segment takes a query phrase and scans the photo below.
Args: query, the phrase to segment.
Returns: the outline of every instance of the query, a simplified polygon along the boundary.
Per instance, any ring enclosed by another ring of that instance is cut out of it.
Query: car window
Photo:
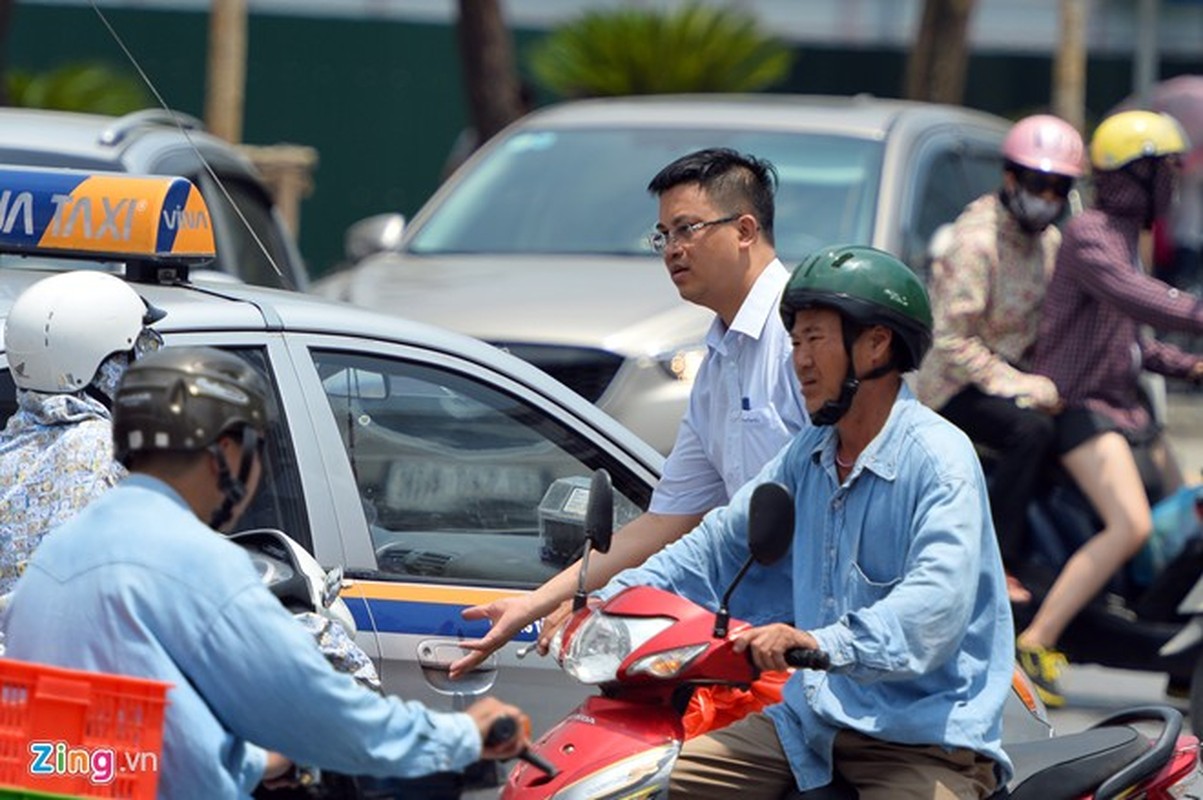
[[[246,360],[266,381],[272,389],[272,423],[269,427],[264,452],[264,469],[258,490],[248,507],[236,523],[235,530],[239,531],[260,528],[273,528],[281,530],[312,552],[313,544],[297,462],[291,439],[289,422],[284,413],[276,382],[273,378],[264,349],[256,347],[224,348]]]
[[[952,222],[972,200],[996,188],[1001,180],[1001,158],[996,151],[990,152],[980,149],[959,146],[940,150],[928,158],[926,167],[919,170],[919,184],[917,188],[914,218],[908,227],[904,260],[923,275],[927,270],[927,252],[932,236],[941,225]]]
[[[0,370],[0,428],[17,409],[17,405],[15,396],[16,388],[8,369]]]
[[[212,268],[238,276],[247,283],[278,288],[294,289],[289,271],[290,256],[271,211],[270,202],[260,189],[232,177],[222,177],[223,192],[206,173],[189,177],[201,190],[214,222],[217,256]],[[272,265],[273,261],[285,275],[281,276]],[[245,224],[238,213],[245,217]]]
[[[425,364],[335,351],[314,351],[314,360],[357,482],[381,573],[416,580],[532,588],[563,569],[580,555],[583,542],[583,511],[593,469],[606,467],[615,485],[615,525],[620,525],[638,515],[650,499],[648,488],[586,439],[532,405],[478,379]]]
[[[726,146],[770,160],[778,170],[776,249],[786,263],[798,261],[818,246],[839,241],[870,241],[884,145],[875,139],[793,132],[639,128],[588,130],[525,130],[509,137],[480,161],[417,228],[407,246],[416,253],[600,253],[620,255],[651,255],[646,237],[656,222],[658,202],[645,188],[653,176],[672,159],[698,148]]]

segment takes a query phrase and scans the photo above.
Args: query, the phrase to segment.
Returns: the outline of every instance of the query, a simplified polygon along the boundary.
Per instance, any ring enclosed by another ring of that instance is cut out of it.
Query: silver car
[[[664,452],[670,450],[701,354],[710,312],[681,300],[646,240],[657,218],[657,202],[645,189],[655,172],[680,155],[704,147],[727,146],[771,160],[779,172],[775,244],[782,261],[790,267],[819,245],[841,242],[869,243],[899,255],[921,273],[926,270],[929,240],[940,225],[952,220],[970,200],[1000,184],[1000,144],[1010,124],[1002,118],[961,108],[864,97],[706,96],[624,98],[568,102],[529,115],[494,138],[439,189],[408,225],[394,215],[366,220],[348,234],[348,253],[358,264],[314,283],[315,292],[470,334],[504,348],[549,372]]]

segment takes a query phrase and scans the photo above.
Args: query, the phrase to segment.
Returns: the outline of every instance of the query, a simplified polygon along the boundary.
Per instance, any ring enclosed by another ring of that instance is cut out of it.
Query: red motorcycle
[[[584,683],[601,688],[529,748],[543,766],[521,763],[512,770],[500,797],[515,800],[533,799],[666,798],[669,777],[685,736],[682,716],[694,686],[716,684],[747,687],[758,675],[747,655],[733,652],[730,635],[747,627],[747,623],[730,619],[726,609],[731,594],[753,563],[772,564],[789,549],[793,527],[793,503],[786,488],[770,483],[756,488],[749,513],[750,557],[727,590],[717,614],[672,594],[648,587],[631,587],[594,608],[586,607],[583,583],[577,594],[577,612],[558,636],[552,652],[566,671]],[[1182,734],[1182,714],[1169,706],[1149,706],[1122,712],[1079,734],[1052,737],[1044,709],[1019,670],[1004,721],[1005,747],[1016,769],[1013,779],[995,794],[996,799],[1112,798],[1129,791],[1147,798],[1198,796],[1203,790],[1196,737]],[[593,523],[586,526],[594,547],[603,553],[609,543],[609,526],[596,522],[605,518],[605,481],[595,480],[589,503]],[[785,798],[833,800],[857,796],[850,787],[836,783],[814,791],[786,793]],[[797,648],[787,658],[798,668],[823,669],[828,665],[825,653]],[[1152,739],[1132,725],[1152,722],[1161,728]]]

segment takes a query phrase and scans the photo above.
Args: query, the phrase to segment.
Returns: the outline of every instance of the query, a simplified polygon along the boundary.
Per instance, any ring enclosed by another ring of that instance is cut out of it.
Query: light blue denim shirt
[[[1011,767],[1001,747],[1002,709],[1012,681],[1013,625],[983,477],[976,454],[965,434],[922,405],[904,385],[884,428],[861,454],[847,480],[841,486],[834,463],[836,441],[833,427],[815,427],[801,433],[724,507],[709,513],[699,527],[637,568],[620,573],[598,595],[606,598],[626,586],[649,585],[673,591],[713,610],[748,554],[746,534],[749,499],[755,484],[777,480],[792,490],[797,515],[791,553],[772,567],[754,566],[732,596],[731,614],[752,623],[787,622],[811,633],[831,658],[831,672],[798,670],[785,686],[783,703],[768,709],[802,790],[830,782],[833,736],[845,727],[896,743],[970,748],[997,761],[1004,781]]]
[[[480,756],[481,740],[476,726],[468,715],[431,712],[419,703],[381,697],[329,666],[309,634],[262,584],[245,551],[204,525],[169,486],[148,476],[135,473],[45,539],[18,583],[6,625],[8,657],[63,666],[153,678],[170,681],[158,795],[173,800],[247,798],[262,776],[266,747],[302,763],[348,774],[410,776],[465,767]]]
[[[669,514],[696,514],[726,504],[737,490],[749,480],[809,422],[792,365],[790,339],[779,314],[780,297],[790,275],[777,259],[763,270],[728,328],[717,316],[704,339],[707,351],[691,391],[686,412],[650,503],[650,512]]]

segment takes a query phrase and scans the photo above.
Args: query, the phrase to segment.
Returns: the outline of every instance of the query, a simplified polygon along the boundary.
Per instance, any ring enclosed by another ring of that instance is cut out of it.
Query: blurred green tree
[[[754,15],[728,7],[692,1],[668,13],[641,7],[589,12],[553,32],[533,47],[529,55],[533,75],[548,89],[564,97],[606,96],[682,92],[746,92],[763,90],[786,78],[793,64],[794,52],[783,42],[762,32]]]
[[[82,62],[65,65],[45,72],[33,72],[10,68],[6,71],[5,82],[9,104],[14,106],[120,115],[152,105],[152,99],[137,77],[100,62]]]

